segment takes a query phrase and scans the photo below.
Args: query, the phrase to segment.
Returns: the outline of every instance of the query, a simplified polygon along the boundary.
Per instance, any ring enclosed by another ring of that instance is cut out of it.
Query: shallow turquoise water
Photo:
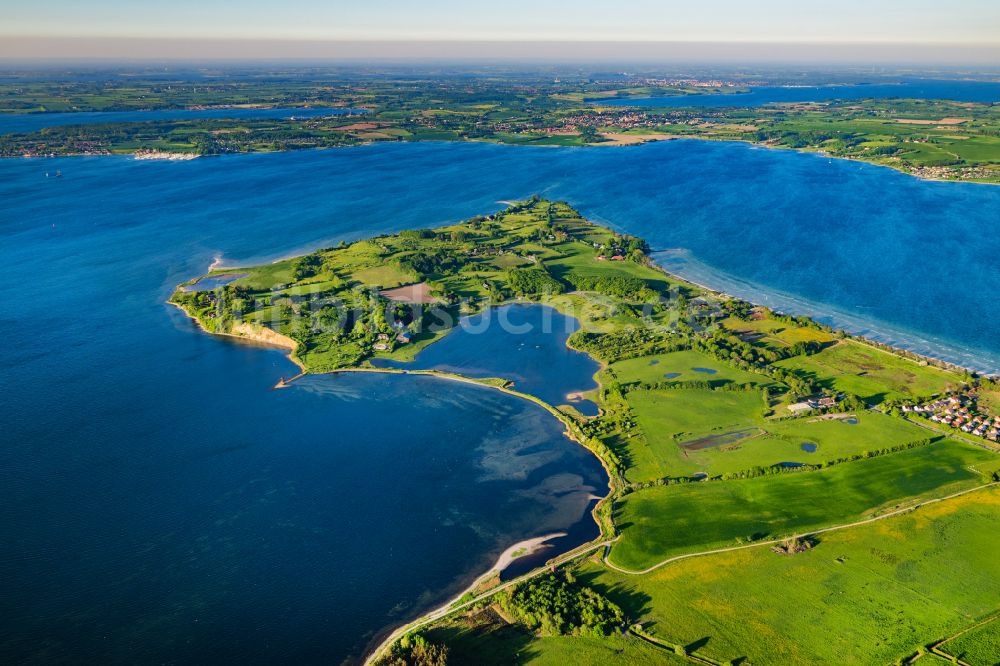
[[[208,338],[164,301],[175,284],[199,275],[220,254],[228,263],[254,262],[372,234],[455,221],[536,192],[569,200],[589,216],[646,237],[675,270],[767,300],[827,313],[856,327],[985,367],[1000,368],[1000,321],[992,314],[999,287],[1000,187],[922,181],[879,167],[733,144],[679,141],[628,148],[558,149],[469,144],[377,145],[354,149],[208,158],[179,163],[141,162],[122,157],[0,160],[0,299],[7,342],[0,351],[0,397],[6,444],[0,456],[0,586],[0,654],[11,661],[33,655],[128,663],[195,662],[200,655],[266,664],[282,658],[328,663],[360,650],[371,633],[406,617],[478,571],[515,540],[585,524],[589,493],[602,493],[604,477],[595,460],[562,437],[559,425],[541,410],[493,391],[414,378],[315,378],[288,391],[269,390],[279,377],[295,371],[279,353]]]

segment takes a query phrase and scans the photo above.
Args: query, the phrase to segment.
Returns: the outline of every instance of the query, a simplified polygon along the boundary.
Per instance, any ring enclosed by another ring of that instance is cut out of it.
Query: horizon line
[[[49,60],[138,60],[179,61],[206,60],[268,61],[287,60],[440,60],[487,61],[632,62],[760,64],[764,63],[831,64],[974,66],[995,66],[1000,60],[1000,44],[956,42],[794,41],[617,40],[451,39],[313,39],[221,37],[115,37],[29,36],[21,35],[0,40],[0,61]]]

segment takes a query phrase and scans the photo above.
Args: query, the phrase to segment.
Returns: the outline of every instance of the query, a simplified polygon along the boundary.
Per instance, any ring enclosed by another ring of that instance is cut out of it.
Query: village
[[[996,442],[1000,442],[1000,417],[981,412],[978,406],[978,402],[974,394],[951,396],[921,405],[902,407],[902,412],[919,415],[946,426],[958,429],[965,433],[984,438]]]

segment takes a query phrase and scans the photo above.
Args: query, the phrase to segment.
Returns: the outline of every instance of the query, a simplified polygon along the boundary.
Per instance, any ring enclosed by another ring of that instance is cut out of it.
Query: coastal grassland
[[[626,479],[632,482],[650,481],[663,478],[687,476],[706,471],[704,463],[711,454],[706,454],[707,449],[696,451],[685,450],[679,444],[714,432],[721,433],[733,430],[755,428],[762,424],[765,405],[760,392],[734,392],[703,389],[672,389],[652,391],[630,391],[626,397],[641,433],[626,440],[625,445],[630,465],[626,472]]]
[[[812,326],[801,326],[768,317],[757,319],[745,320],[734,317],[728,317],[720,323],[724,328],[776,349],[785,349],[799,342],[816,343],[823,345],[827,345],[835,341],[836,337],[828,331]]]
[[[767,407],[760,392],[706,390],[702,389],[667,389],[651,391],[629,391],[626,399],[642,433],[625,441],[626,455],[631,464],[625,475],[630,482],[646,482],[664,478],[684,477],[699,473],[715,476],[786,463],[815,465],[883,449],[898,447],[928,437],[927,431],[902,420],[875,412],[838,415],[836,419],[813,414],[798,418],[777,420],[763,417]]]
[[[791,556],[775,554],[765,547],[682,560],[642,576],[624,575],[591,561],[577,568],[576,575],[623,608],[631,618],[640,618],[647,631],[670,642],[703,642],[698,652],[719,661],[743,657],[753,664],[887,664],[916,652],[917,647],[957,632],[995,611],[1000,597],[1000,559],[995,556],[995,526],[1000,518],[1000,489],[993,487],[872,523],[822,535],[812,550]]]
[[[938,646],[938,650],[946,654],[954,657],[970,666],[996,666],[1000,661],[1000,616],[973,628]]]
[[[982,388],[977,391],[977,396],[980,407],[986,411],[995,414],[1000,414],[1000,390],[994,389],[986,389]]]
[[[924,366],[854,341],[834,342],[833,333],[806,321],[774,314],[669,277],[648,263],[646,243],[588,222],[569,206],[535,197],[493,214],[434,229],[417,229],[329,247],[261,266],[223,269],[211,274],[240,277],[206,292],[177,290],[171,299],[210,331],[230,334],[263,325],[290,343],[305,372],[373,370],[368,362],[373,357],[406,360],[447,333],[461,316],[512,300],[545,303],[579,319],[586,329],[572,335],[569,342],[606,363],[596,397],[603,413],[593,419],[565,413],[529,395],[516,394],[541,405],[566,425],[568,434],[599,456],[611,479],[612,496],[594,511],[605,540],[618,535],[607,562],[633,571],[677,555],[758,542],[858,521],[976,486],[1000,469],[1000,460],[988,451],[951,440],[927,441],[931,434],[895,415],[872,412],[849,400],[837,407],[855,412],[774,418],[774,406],[822,389],[863,395],[871,401],[936,393],[960,384],[959,374]],[[609,637],[541,636],[524,617],[512,624],[502,615],[488,627],[466,625],[461,618],[447,618],[428,630],[469,663],[603,663],[615,659],[630,663],[667,663],[674,655],[638,634],[624,635],[620,612]],[[661,591],[635,586],[632,596],[617,594],[630,619],[654,617],[660,610],[646,603]],[[689,636],[687,626],[675,636],[658,623],[645,628],[702,652],[708,635]],[[802,463],[823,469],[782,470],[780,463]],[[505,380],[490,379],[479,382],[507,391]],[[711,608],[700,617],[713,626],[724,620],[711,615]],[[695,474],[713,477],[700,483],[686,482]],[[612,574],[606,571],[593,580],[600,586]]]
[[[658,486],[629,493],[616,506],[615,519],[622,536],[612,549],[608,560],[619,567],[639,571],[671,556],[776,538],[858,520],[926,498],[943,496],[982,483],[985,474],[1000,465],[1000,459],[990,452],[954,440],[945,441],[878,457],[843,463],[817,471],[788,472],[753,478]]]
[[[914,399],[938,394],[956,388],[960,379],[956,374],[902,357],[853,340],[845,340],[816,354],[809,356],[797,356],[775,363],[776,367],[787,369],[825,389],[854,394],[871,403],[879,403],[888,399]]]
[[[663,273],[645,264],[645,243],[632,237],[619,235],[587,221],[566,204],[534,198],[493,214],[434,229],[417,229],[339,245],[259,266],[220,269],[210,275],[241,273],[241,278],[210,291],[195,292],[178,289],[170,299],[212,332],[234,333],[243,322],[266,327],[293,341],[295,358],[310,372],[324,372],[363,365],[371,357],[411,360],[416,350],[436,341],[464,315],[513,299],[546,302],[570,315],[582,314],[585,324],[603,330],[642,323],[636,307],[671,285]],[[414,285],[420,298],[380,293],[384,289]],[[624,257],[618,261],[599,259],[602,253]],[[657,305],[660,318],[665,307]],[[586,293],[572,291],[584,286]]]
[[[731,383],[740,384],[773,385],[775,382],[765,375],[744,371],[699,351],[691,350],[683,350],[673,352],[622,360],[611,364],[610,369],[615,379],[622,384],[657,384],[667,382],[707,381],[714,386]]]

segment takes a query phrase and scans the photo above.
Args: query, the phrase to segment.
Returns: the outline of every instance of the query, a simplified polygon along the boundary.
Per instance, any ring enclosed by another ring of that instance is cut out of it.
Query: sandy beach
[[[521,557],[533,554],[546,547],[545,542],[555,538],[566,536],[566,533],[559,532],[518,542],[505,550],[500,556],[492,568],[487,572],[487,576],[493,573],[503,571],[515,560]]]

